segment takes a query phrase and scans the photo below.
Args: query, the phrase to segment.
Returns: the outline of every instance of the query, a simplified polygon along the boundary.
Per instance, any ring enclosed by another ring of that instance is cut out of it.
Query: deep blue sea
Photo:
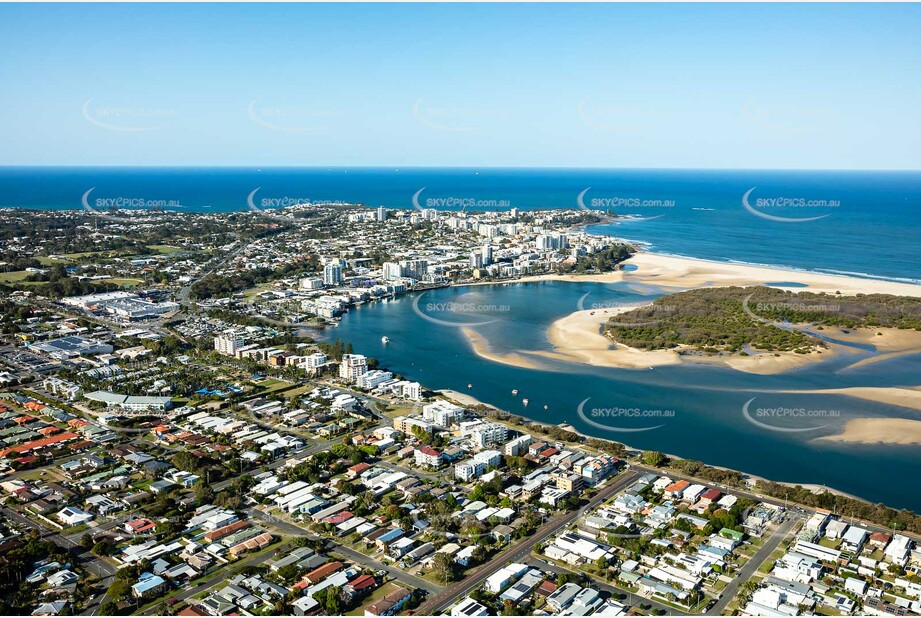
[[[87,190],[89,204],[106,199],[139,199],[180,203],[180,210],[214,212],[246,210],[248,196],[256,189],[255,203],[283,203],[279,200],[344,201],[398,209],[413,208],[413,196],[422,208],[434,203],[441,210],[459,210],[462,203],[470,203],[469,210],[578,208],[580,193],[584,206],[639,217],[613,225],[595,226],[590,229],[648,243],[655,251],[708,259],[746,262],[902,280],[920,280],[921,246],[916,237],[921,227],[921,172],[830,172],[664,170],[522,169],[215,168],[0,168],[0,206],[47,209],[79,209]],[[741,199],[753,187],[748,202],[760,212],[789,219],[824,217],[813,222],[780,222],[756,216],[745,209]],[[833,206],[808,205],[820,201],[837,203]],[[784,207],[768,200],[788,200]]]
[[[171,202],[176,210],[202,212],[244,211],[250,194],[258,205],[294,201],[338,201],[400,209],[434,206],[442,210],[492,210],[594,207],[630,217],[614,224],[593,226],[590,230],[635,240],[663,253],[916,282],[921,281],[921,172],[823,172],[652,170],[391,169],[197,168],[106,169],[84,168],[0,168],[0,206],[42,209],[81,209],[83,200],[138,199]],[[849,418],[894,416],[921,420],[921,412],[839,396],[783,394],[777,391],[855,386],[916,386],[921,372],[921,354],[850,368],[866,351],[776,376],[750,375],[719,367],[679,366],[642,370],[617,370],[543,360],[540,368],[524,369],[477,357],[460,328],[432,323],[419,315],[415,295],[354,309],[329,336],[350,340],[359,351],[379,358],[383,365],[433,388],[461,390],[499,407],[547,422],[568,422],[586,433],[693,458],[782,481],[823,484],[873,500],[921,512],[921,494],[907,490],[903,480],[921,475],[921,449],[915,446],[861,446],[816,440],[837,431]],[[554,320],[580,308],[579,301],[621,303],[654,298],[660,291],[621,284],[548,283],[445,289],[426,292],[423,306],[447,302],[504,307],[491,323],[476,327],[500,355],[522,350],[550,351],[545,331]],[[630,416],[630,411],[674,411],[674,416],[649,418]],[[783,409],[829,413],[820,417],[783,415]],[[760,408],[782,412],[777,416],[758,416]],[[462,323],[472,316],[455,315],[448,318]]]

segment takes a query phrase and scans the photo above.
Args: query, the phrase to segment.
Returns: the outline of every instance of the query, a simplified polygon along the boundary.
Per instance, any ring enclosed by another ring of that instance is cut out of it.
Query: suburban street
[[[427,580],[411,575],[402,570],[379,561],[364,554],[314,534],[308,530],[293,523],[271,516],[256,508],[250,508],[245,511],[251,517],[270,527],[274,528],[282,534],[293,536],[307,536],[319,538],[331,546],[327,553],[340,555],[348,560],[369,568],[387,572],[390,576],[416,588],[424,589],[429,593],[436,593],[440,588]]]
[[[520,540],[498,554],[487,563],[474,569],[461,581],[446,588],[439,594],[426,600],[418,609],[416,613],[422,615],[435,615],[449,605],[457,598],[465,595],[481,584],[484,579],[510,562],[520,561],[530,554],[535,544],[540,543],[554,534],[632,483],[641,476],[637,472],[629,470],[616,477],[583,507],[579,510],[561,514],[552,518],[533,535]]]
[[[668,613],[668,615],[680,616],[687,615],[669,606],[662,604],[655,600],[620,589],[596,578],[592,578],[592,585],[611,594],[615,598],[620,595],[624,595],[625,599],[624,603],[631,606],[638,604],[649,604],[654,608],[662,610]],[[581,575],[581,573],[543,559],[539,559],[533,556],[529,556],[523,562],[542,570],[557,574],[565,573],[572,574]]]
[[[113,581],[116,568],[107,562],[88,551],[82,550],[79,543],[40,522],[40,520],[27,518],[10,508],[2,507],[3,514],[11,520],[26,528],[34,529],[45,539],[76,554],[80,565],[99,579],[99,585],[103,591],[92,598],[89,603],[83,608],[82,613],[89,615],[96,615],[105,600],[106,592]]]
[[[740,586],[751,578],[764,561],[775,551],[780,544],[801,520],[799,514],[789,514],[786,520],[782,523],[756,552],[748,562],[740,569],[738,573],[722,592],[720,597],[707,614],[713,615],[720,615],[736,595]]]

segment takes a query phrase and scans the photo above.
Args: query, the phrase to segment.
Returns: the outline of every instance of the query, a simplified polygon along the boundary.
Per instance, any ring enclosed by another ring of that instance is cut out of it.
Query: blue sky
[[[1,4],[0,23],[0,165],[491,166],[687,168],[921,169],[921,5],[891,5],[445,4],[365,5]]]

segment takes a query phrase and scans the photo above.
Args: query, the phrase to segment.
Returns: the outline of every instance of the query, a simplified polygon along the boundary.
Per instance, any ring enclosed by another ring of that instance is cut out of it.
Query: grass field
[[[9,272],[0,273],[0,282],[11,282],[22,281],[32,273],[25,271],[11,271]]]
[[[180,247],[173,246],[169,245],[150,245],[150,248],[158,253],[167,254],[177,253],[185,250]]]

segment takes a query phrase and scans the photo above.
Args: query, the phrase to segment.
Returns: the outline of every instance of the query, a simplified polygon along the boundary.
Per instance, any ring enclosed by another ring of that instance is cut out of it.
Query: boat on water
[[[549,408],[549,406],[548,405],[544,405],[543,408],[544,410],[548,410]]]
[[[511,391],[513,396],[518,394],[518,389],[514,389]]]
[[[384,344],[385,344],[389,343],[390,339],[388,338],[390,337],[384,336],[381,338],[381,342]]]
[[[523,405],[527,406],[529,402],[530,401],[526,398],[525,397],[522,401]]]
[[[473,387],[473,385],[472,384],[468,384],[467,387],[468,389],[472,389]]]

